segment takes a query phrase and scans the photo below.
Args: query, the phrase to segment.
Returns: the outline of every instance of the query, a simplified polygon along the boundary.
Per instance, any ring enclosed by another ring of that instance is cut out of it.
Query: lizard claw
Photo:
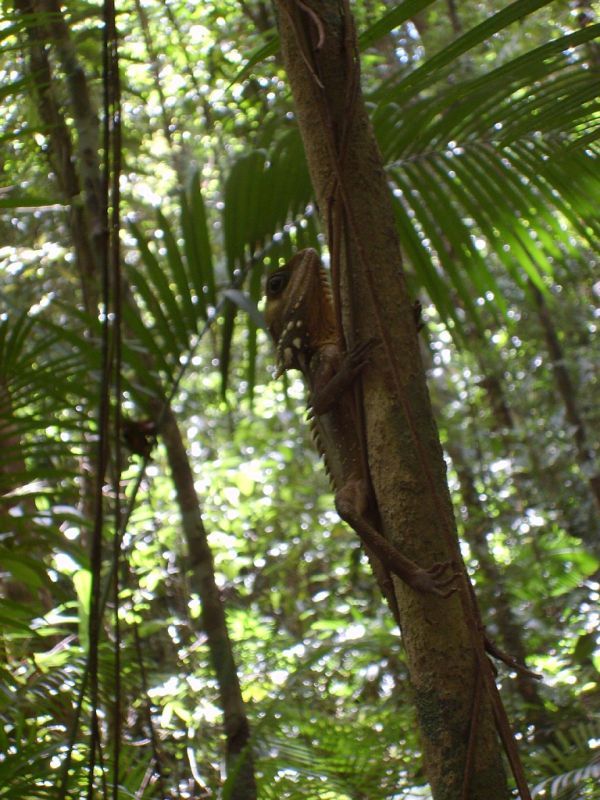
[[[451,567],[451,562],[447,561],[448,562],[438,562],[434,563],[431,567],[425,570],[429,575],[433,576],[437,576],[443,574],[450,565]]]
[[[379,342],[374,336],[367,340],[354,346],[346,355],[348,367],[351,370],[352,374],[356,374],[362,370],[370,361],[370,354],[374,347],[378,346]]]
[[[453,572],[445,577],[443,577],[447,570],[452,567],[452,562],[447,561],[445,562],[437,562],[427,569],[417,569],[413,574],[410,583],[411,587],[417,591],[428,592],[436,595],[442,598],[447,598],[457,591],[459,587],[456,582],[460,577],[460,572]]]

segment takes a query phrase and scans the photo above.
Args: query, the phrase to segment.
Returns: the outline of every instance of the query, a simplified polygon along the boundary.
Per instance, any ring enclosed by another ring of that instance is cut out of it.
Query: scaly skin
[[[336,508],[339,514],[355,531],[364,543],[378,581],[398,620],[397,608],[389,573],[393,573],[414,589],[445,597],[453,592],[454,576],[444,577],[449,563],[438,563],[425,570],[404,556],[377,529],[378,516],[366,466],[355,393],[351,388],[360,372],[367,366],[373,341],[358,345],[349,352],[344,352],[337,329],[333,302],[326,272],[316,251],[307,249],[299,252],[282,268],[267,277],[265,316],[269,330],[276,344],[278,373],[294,368],[302,372],[308,385],[315,437],[334,487]]]

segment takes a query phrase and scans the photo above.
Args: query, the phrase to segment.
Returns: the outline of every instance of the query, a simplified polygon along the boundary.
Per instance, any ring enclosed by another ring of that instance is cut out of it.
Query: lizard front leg
[[[326,348],[315,354],[313,363],[311,365],[312,370],[311,387],[311,407],[314,414],[321,415],[328,412],[334,404],[338,403],[343,394],[349,390],[358,375],[368,363],[371,351],[377,344],[377,340],[370,339],[366,342],[357,345],[341,357],[337,346]]]
[[[414,590],[431,593],[444,598],[450,596],[458,587],[451,585],[456,581],[457,574],[446,575],[447,571],[451,566],[451,562],[438,562],[427,569],[421,568],[411,560],[402,555],[396,547],[381,535],[366,518],[367,496],[365,481],[359,477],[348,481],[344,487],[335,494],[336,509],[341,518],[348,523],[360,537],[366,547],[375,554],[389,571],[396,575]]]

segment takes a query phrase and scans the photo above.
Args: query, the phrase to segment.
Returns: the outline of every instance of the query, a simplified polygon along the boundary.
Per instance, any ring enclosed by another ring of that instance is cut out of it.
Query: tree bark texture
[[[333,269],[334,296],[339,278],[338,306],[347,347],[375,336],[380,343],[361,379],[370,475],[386,538],[423,568],[449,559],[462,564],[447,484],[443,456],[431,410],[411,306],[403,276],[392,202],[381,158],[356,80],[355,42],[347,6],[338,0],[278,0],[281,44],[318,205],[330,235],[330,251],[339,250],[338,276]],[[490,703],[481,683],[480,662],[465,609],[470,602],[467,588],[447,599],[417,594],[395,579],[395,587],[422,744],[425,769],[436,800],[458,800],[463,794],[466,773],[470,800],[505,800],[509,794]],[[476,717],[475,732],[469,753],[472,717]]]
[[[250,728],[244,704],[232,646],[228,631],[224,605],[215,577],[213,560],[201,514],[201,510],[194,484],[194,476],[176,418],[169,406],[164,412],[164,401],[157,400],[154,411],[162,417],[159,431],[166,448],[172,478],[176,492],[188,554],[189,584],[200,596],[202,611],[202,621],[218,686],[223,716],[226,741],[226,764],[232,787],[228,796],[233,800],[253,800],[257,797],[250,743]]]
[[[91,241],[87,234],[88,224],[86,204],[80,202],[81,186],[79,176],[75,166],[74,150],[70,132],[60,106],[55,88],[55,77],[46,49],[47,37],[40,25],[29,24],[27,28],[29,64],[34,86],[37,111],[48,136],[48,157],[60,190],[68,207],[68,226],[72,237],[77,265],[81,280],[84,307],[88,313],[97,313],[98,293],[96,283],[97,266]],[[37,12],[33,0],[15,0],[15,8],[24,18]]]

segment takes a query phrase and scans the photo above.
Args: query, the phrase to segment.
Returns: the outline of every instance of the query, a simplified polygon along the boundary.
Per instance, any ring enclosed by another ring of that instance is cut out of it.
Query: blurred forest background
[[[99,1],[1,0],[0,60],[0,799],[90,797],[90,763],[98,796],[120,798],[253,798],[299,798],[338,800],[427,797],[399,633],[377,589],[358,539],[334,514],[332,495],[303,418],[304,390],[300,380],[272,381],[273,353],[259,314],[263,274],[303,246],[324,246],[279,50],[273,7],[263,0],[127,0],[116,7],[121,84],[121,193],[122,343],[102,312],[103,116],[120,98],[104,99],[103,8]],[[471,0],[354,0],[365,92],[388,172],[411,291],[424,304],[423,350],[465,554],[491,639],[544,677],[537,683],[500,668],[499,683],[536,794],[556,798],[600,798],[600,645],[598,641],[600,532],[598,325],[600,201],[598,154],[600,44],[599,3]],[[120,365],[119,404],[109,398],[103,377]],[[107,335],[121,357],[107,356]],[[105,438],[108,421],[121,437]]]

